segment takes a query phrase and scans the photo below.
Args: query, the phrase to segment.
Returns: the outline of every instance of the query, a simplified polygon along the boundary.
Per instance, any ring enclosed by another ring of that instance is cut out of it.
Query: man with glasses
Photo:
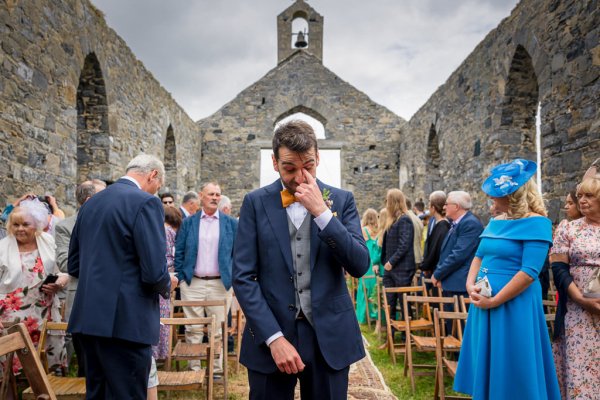
[[[164,207],[175,207],[174,198],[174,197],[171,193],[167,192],[163,193],[160,196],[161,201]]]
[[[449,297],[462,295],[467,297],[466,282],[469,269],[479,243],[479,237],[484,228],[478,218],[469,211],[472,206],[471,198],[467,192],[461,191],[453,191],[448,194],[444,208],[446,215],[451,221],[451,227],[442,245],[439,261],[432,276],[433,284],[443,289],[443,295]]]

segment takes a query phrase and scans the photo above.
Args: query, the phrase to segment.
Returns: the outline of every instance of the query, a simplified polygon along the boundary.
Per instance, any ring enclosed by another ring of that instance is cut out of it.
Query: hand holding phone
[[[42,291],[42,287],[47,284],[51,284],[56,282],[58,279],[58,275],[52,274],[48,274],[40,286],[39,290]]]

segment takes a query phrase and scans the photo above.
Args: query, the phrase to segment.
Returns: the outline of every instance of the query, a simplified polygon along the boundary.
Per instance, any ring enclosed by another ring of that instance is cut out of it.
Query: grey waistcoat
[[[311,301],[311,291],[310,284],[311,280],[310,257],[310,232],[311,216],[309,212],[298,230],[288,216],[288,224],[295,277],[294,281],[295,287],[295,298],[297,311],[296,316],[302,311],[311,325],[313,325]]]

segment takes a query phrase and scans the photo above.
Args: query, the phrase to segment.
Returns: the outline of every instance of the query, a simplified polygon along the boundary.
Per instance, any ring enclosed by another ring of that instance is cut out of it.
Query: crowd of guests
[[[433,191],[426,203],[418,199],[413,206],[400,189],[388,189],[383,210],[366,209],[361,217],[362,232],[371,260],[370,268],[359,281],[356,302],[356,315],[359,323],[378,318],[376,306],[376,277],[380,276],[385,287],[412,286],[417,272],[419,280],[426,278],[446,296],[470,297],[471,303],[454,388],[477,398],[507,398],[516,395],[529,399],[594,398],[600,393],[600,233],[600,175],[597,160],[578,185],[566,195],[564,209],[566,218],[553,231],[543,200],[535,183],[536,163],[519,159],[494,168],[481,187],[489,199],[491,219],[486,227],[471,211],[473,205],[469,193],[462,191]],[[77,289],[77,277],[69,276],[67,265],[70,239],[78,214],[66,218],[52,195],[37,196],[28,192],[4,209],[1,218],[6,225],[0,231],[0,324],[24,322],[36,346],[43,320],[68,321]],[[164,210],[165,253],[168,271],[180,282],[177,296],[184,300],[225,299],[227,306],[225,314],[222,307],[184,307],[185,316],[191,317],[216,315],[218,322],[225,320],[231,303],[231,265],[237,220],[230,216],[233,207],[216,182],[210,182],[183,196],[178,206],[172,193],[159,194]],[[64,372],[76,352],[80,376],[85,370],[84,346],[75,337],[54,335],[47,342],[50,369]],[[546,300],[542,276],[549,257],[558,294],[557,314],[552,345],[547,335],[542,299]],[[107,187],[103,181],[91,180],[79,184],[75,193],[79,207]],[[161,327],[158,344],[152,347],[153,360],[165,359],[169,348],[167,327]],[[196,344],[203,340],[203,332],[190,327],[186,332],[186,340]],[[160,317],[168,317],[171,310],[170,297],[160,297]],[[387,300],[393,316],[401,302],[397,293],[389,293]],[[156,398],[156,375],[154,365],[150,374],[149,398]],[[486,279],[493,291],[490,296],[483,295],[477,283]],[[223,353],[220,359],[215,360],[215,372],[222,372]],[[21,368],[16,358],[12,368],[17,374]]]
[[[389,189],[385,199],[386,207],[378,212],[373,209],[365,210],[362,220],[363,233],[371,258],[371,269],[359,282],[356,306],[357,319],[364,324],[368,318],[377,319],[376,300],[376,275],[382,276],[383,287],[403,287],[413,285],[416,272],[420,278],[429,278],[444,296],[463,296],[471,301],[455,384],[455,390],[470,394],[477,399],[504,398],[553,399],[594,399],[600,392],[600,255],[600,175],[597,160],[578,185],[566,195],[564,210],[566,218],[553,230],[544,202],[535,183],[536,163],[519,159],[495,167],[482,185],[492,217],[485,229],[479,218],[470,211],[473,206],[469,193],[434,191],[429,195],[427,211],[419,200],[411,210],[410,203],[399,189]],[[542,301],[547,299],[549,257],[558,299],[552,345],[548,336]],[[390,315],[395,315],[400,299],[396,293],[387,293]],[[486,279],[492,289],[492,296],[483,296],[477,282]]]

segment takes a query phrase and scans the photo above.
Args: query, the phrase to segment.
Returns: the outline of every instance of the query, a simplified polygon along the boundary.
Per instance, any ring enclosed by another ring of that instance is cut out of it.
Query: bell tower
[[[297,51],[307,51],[318,58],[322,63],[323,57],[323,17],[319,14],[309,5],[303,0],[295,0],[293,4],[277,16],[278,46],[278,64]]]

